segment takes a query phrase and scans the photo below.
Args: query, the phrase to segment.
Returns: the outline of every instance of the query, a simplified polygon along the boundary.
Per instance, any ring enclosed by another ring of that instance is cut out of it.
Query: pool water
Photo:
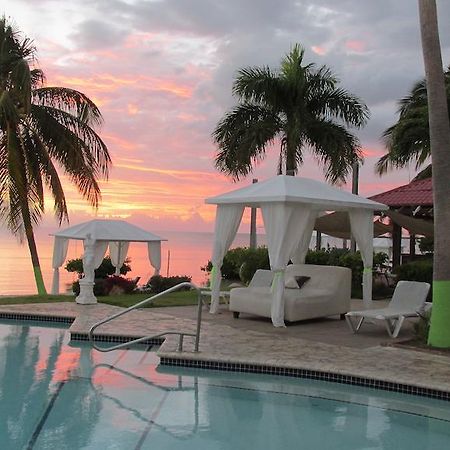
[[[159,367],[154,350],[146,348],[116,351],[104,354],[91,349],[88,344],[69,344],[66,328],[42,326],[36,323],[21,324],[0,322],[0,449],[75,449],[171,449],[195,450],[262,449],[445,449],[450,448],[450,403],[436,400],[323,382],[293,379],[282,377],[176,368]]]

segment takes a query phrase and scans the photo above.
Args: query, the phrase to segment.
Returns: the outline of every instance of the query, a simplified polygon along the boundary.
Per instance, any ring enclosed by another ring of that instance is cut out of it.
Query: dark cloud
[[[70,36],[74,44],[78,49],[89,50],[111,48],[119,46],[124,40],[127,37],[128,33],[124,27],[120,24],[109,23],[105,21],[91,19],[81,23],[77,28]]]

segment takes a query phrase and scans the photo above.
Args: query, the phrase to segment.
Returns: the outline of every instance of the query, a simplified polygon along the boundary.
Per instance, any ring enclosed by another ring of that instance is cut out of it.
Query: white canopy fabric
[[[244,208],[249,207],[261,207],[268,241],[268,249],[271,268],[276,273],[272,287],[273,296],[272,319],[274,326],[284,326],[283,284],[284,268],[291,257],[300,262],[304,256],[306,243],[311,236],[314,219],[319,211],[363,211],[360,215],[353,215],[352,225],[362,227],[355,239],[364,255],[365,277],[364,301],[367,306],[371,304],[371,278],[368,274],[372,267],[371,257],[373,250],[373,211],[388,210],[387,206],[347,192],[316,180],[291,176],[280,175],[270,179],[257,183],[205,200],[206,204],[216,204],[217,208],[214,243],[213,264],[213,287],[211,309],[212,314],[217,311],[220,284],[219,271],[225,254],[232,242],[230,230],[232,226],[224,226],[221,222],[231,222],[236,230],[239,224],[234,210],[234,219],[228,216],[223,207],[226,205]],[[367,221],[369,217],[372,224],[372,231],[368,232],[370,227]]]
[[[281,202],[275,202],[273,203],[266,203],[261,205],[262,214],[267,237],[270,266],[274,273],[274,277],[272,285],[273,300],[271,307],[271,315],[274,326],[279,327],[284,326],[284,297],[283,297],[285,282],[284,271],[291,257],[299,246],[301,240],[311,220],[311,216],[316,216],[308,204],[297,205],[293,204],[285,204]]]
[[[351,230],[357,244],[361,253],[364,268],[363,271],[363,297],[364,305],[367,309],[371,307],[372,279],[373,251],[373,211],[356,209],[348,211],[351,225]]]
[[[215,239],[213,248],[212,261],[213,268],[211,274],[211,281],[212,297],[210,312],[215,313],[218,311],[221,279],[221,268],[224,256],[231,244],[236,234],[243,215],[244,206],[240,205],[219,205],[216,212],[215,231],[215,236],[220,236],[220,239]]]
[[[109,246],[110,254],[112,265],[116,268],[115,275],[120,276],[120,270],[126,258],[128,251],[130,242],[117,241],[113,242],[109,242]]]
[[[57,295],[59,291],[59,268],[64,263],[67,253],[68,239],[83,240],[84,244],[88,244],[88,255],[82,255],[84,260],[88,256],[90,259],[87,265],[89,268],[88,273],[85,272],[85,278],[93,281],[94,271],[101,263],[109,245],[111,260],[116,269],[116,274],[120,273],[120,268],[126,258],[130,242],[148,242],[149,261],[155,269],[155,273],[159,273],[161,262],[161,241],[167,240],[122,220],[102,220],[96,219],[64,229],[53,234],[55,238],[52,264],[54,271],[52,286],[52,294]]]

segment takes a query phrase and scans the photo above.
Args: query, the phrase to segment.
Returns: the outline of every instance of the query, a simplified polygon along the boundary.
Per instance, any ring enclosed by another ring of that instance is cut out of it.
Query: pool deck
[[[185,338],[184,352],[176,352],[178,337],[168,336],[157,353],[160,357],[170,360],[186,360],[248,364],[294,369],[303,369],[372,379],[450,393],[450,355],[434,353],[404,346],[391,346],[395,342],[402,342],[412,336],[412,327],[410,323],[404,325],[398,339],[389,338],[383,325],[366,324],[358,335],[351,334],[345,322],[335,318],[331,318],[290,324],[285,328],[274,328],[269,320],[242,314],[239,319],[234,319],[225,305],[221,305],[220,314],[212,315],[204,309],[199,353],[193,352],[193,338]],[[114,336],[146,336],[168,331],[179,331],[194,332],[196,324],[196,306],[186,306],[135,310],[98,329],[98,334]],[[105,304],[79,305],[75,303],[48,303],[37,304],[0,306],[0,315],[14,316],[19,319],[25,315],[74,319],[69,329],[71,334],[85,335],[94,323],[123,309]],[[361,301],[353,301],[352,309],[361,309]],[[376,302],[377,306],[384,307],[384,302]]]

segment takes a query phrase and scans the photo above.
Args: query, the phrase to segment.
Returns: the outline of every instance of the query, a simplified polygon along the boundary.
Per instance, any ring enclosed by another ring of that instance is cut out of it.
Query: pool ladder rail
[[[142,301],[126,309],[95,323],[90,329],[88,335],[90,341],[95,349],[101,352],[107,352],[130,346],[150,339],[154,339],[170,335],[179,335],[177,350],[180,353],[183,349],[183,344],[184,336],[190,336],[195,338],[195,342],[194,351],[198,353],[199,349],[200,334],[202,313],[202,297],[200,288],[193,283],[189,282],[184,282],[179,284]],[[187,287],[197,291],[198,304],[197,317],[196,332],[194,333],[178,331],[168,331],[150,336],[146,336],[109,347],[100,347],[96,345],[95,340],[94,331],[100,326],[128,313],[128,312],[152,303],[157,299],[170,293]]]

